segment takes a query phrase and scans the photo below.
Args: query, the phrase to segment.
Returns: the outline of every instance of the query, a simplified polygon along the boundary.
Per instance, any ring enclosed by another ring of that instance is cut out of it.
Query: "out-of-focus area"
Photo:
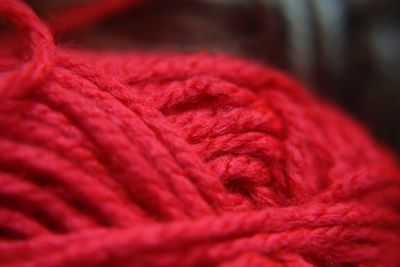
[[[398,72],[400,68],[400,1],[396,0],[226,0],[156,0],[146,2],[138,7],[121,11],[107,17],[89,27],[57,36],[63,42],[101,49],[125,50],[130,49],[196,51],[201,50],[218,51],[245,56],[290,72],[310,88],[326,98],[340,105],[360,119],[382,140],[400,152],[400,76]],[[28,3],[42,16],[51,18],[53,13],[61,9],[95,0],[29,0]]]

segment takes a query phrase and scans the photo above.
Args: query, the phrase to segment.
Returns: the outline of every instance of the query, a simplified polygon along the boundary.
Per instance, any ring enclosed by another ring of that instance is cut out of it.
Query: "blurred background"
[[[220,51],[250,58],[288,72],[304,83],[311,90],[350,112],[372,130],[378,138],[400,152],[400,61],[400,1],[394,0],[152,0],[131,8],[125,8],[107,16],[87,27],[57,35],[58,41],[99,49],[127,50],[136,49],[167,51],[176,50],[187,52],[202,50]],[[59,10],[100,0],[28,0],[27,2],[43,17],[51,18]]]

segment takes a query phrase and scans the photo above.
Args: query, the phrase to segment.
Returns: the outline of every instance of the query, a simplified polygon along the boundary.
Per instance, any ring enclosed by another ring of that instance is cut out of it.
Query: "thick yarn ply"
[[[0,266],[84,266],[251,266],[400,266],[400,176],[395,158],[385,149],[375,143],[362,127],[333,107],[306,92],[299,84],[279,72],[249,61],[219,54],[135,53],[101,52],[69,49],[54,45],[52,34],[41,20],[24,4],[15,0],[0,0],[0,16],[16,30],[3,35],[0,49]]]

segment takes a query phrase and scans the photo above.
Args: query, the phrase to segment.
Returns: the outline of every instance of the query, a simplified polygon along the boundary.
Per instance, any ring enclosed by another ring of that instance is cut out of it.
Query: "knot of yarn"
[[[398,266],[400,242],[400,172],[394,157],[387,150],[376,144],[364,129],[341,112],[305,91],[301,85],[279,72],[247,60],[219,54],[198,53],[192,54],[164,53],[110,53],[53,47],[52,38],[48,31],[26,6],[16,1],[0,1],[1,14],[30,33],[32,57],[18,68],[0,75],[0,266],[315,266]]]

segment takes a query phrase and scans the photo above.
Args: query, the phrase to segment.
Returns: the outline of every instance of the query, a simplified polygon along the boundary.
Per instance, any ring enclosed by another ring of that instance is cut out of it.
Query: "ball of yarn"
[[[51,33],[27,6],[16,0],[1,0],[0,16],[10,21],[17,31],[0,45],[0,238],[0,266],[230,266],[400,266],[400,178],[398,165],[392,154],[374,141],[364,129],[340,111],[307,92],[303,87],[280,72],[247,60],[219,54],[201,53],[189,54],[129,52],[102,52],[69,49],[54,45]]]

